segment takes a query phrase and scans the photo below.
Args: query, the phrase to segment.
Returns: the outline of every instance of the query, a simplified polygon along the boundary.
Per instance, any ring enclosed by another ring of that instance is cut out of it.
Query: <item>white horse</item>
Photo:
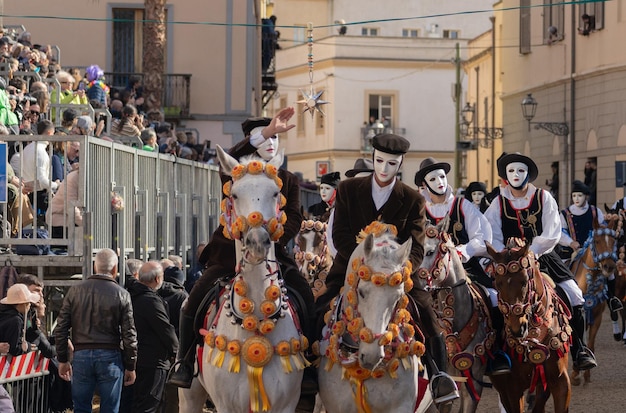
[[[217,316],[201,332],[204,336],[204,344],[198,362],[200,366],[198,381],[210,396],[219,413],[262,412],[294,413],[299,399],[302,376],[306,361],[302,353],[308,346],[306,339],[296,326],[295,314],[288,302],[275,255],[274,244],[282,234],[286,216],[279,209],[285,201],[280,191],[283,182],[277,176],[277,169],[283,162],[282,152],[267,163],[255,157],[244,158],[240,163],[217,146],[217,153],[222,169],[232,177],[232,182],[224,185],[225,198],[222,202],[223,213],[220,220],[225,228],[225,235],[235,240],[237,264],[236,274],[216,310]],[[204,399],[201,387],[194,383],[191,390],[182,390],[181,412],[201,412]]]
[[[464,377],[464,383],[459,385],[461,400],[459,412],[475,412],[483,390],[483,378],[486,368],[488,354],[493,345],[495,334],[491,327],[489,309],[485,302],[481,288],[467,278],[465,270],[451,238],[447,233],[450,218],[446,217],[435,226],[427,225],[425,230],[424,257],[418,273],[420,286],[432,292],[435,309],[444,331],[449,362],[447,371],[452,377]],[[440,408],[448,410],[453,406],[451,404]]]
[[[326,291],[325,286],[326,277],[333,262],[333,258],[330,252],[326,238],[327,224],[321,221],[307,220],[302,221],[300,230],[295,240],[295,260],[302,275],[310,284],[315,298]]]
[[[408,259],[411,249],[411,238],[401,245],[395,241],[395,227],[376,222],[367,227],[362,234],[368,234],[352,254],[342,293],[334,302],[325,319],[327,323],[319,349],[322,357],[318,374],[320,396],[328,412],[341,413],[413,412],[417,409],[421,412],[431,404],[430,392],[426,391],[422,404],[417,401],[424,389],[420,379],[420,367],[418,357],[424,353],[424,344],[413,339],[415,331],[411,316],[406,309],[409,300],[405,293],[411,288],[411,267]]]

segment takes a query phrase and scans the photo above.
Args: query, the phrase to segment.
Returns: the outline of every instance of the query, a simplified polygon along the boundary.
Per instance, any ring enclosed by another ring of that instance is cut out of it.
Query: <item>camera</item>
[[[27,94],[26,93],[20,102],[22,104],[28,102],[31,104],[35,104],[37,103],[37,99]]]

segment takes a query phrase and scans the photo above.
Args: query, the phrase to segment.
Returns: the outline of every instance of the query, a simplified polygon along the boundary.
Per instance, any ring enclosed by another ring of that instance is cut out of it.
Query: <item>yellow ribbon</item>
[[[240,371],[240,356],[238,355],[232,355],[231,353],[231,358],[229,364],[228,371],[232,373],[239,373]]]
[[[362,380],[352,379],[353,382],[356,386],[355,392],[354,394],[356,406],[357,406],[359,413],[371,413],[371,408],[367,401],[367,390]]]
[[[213,365],[219,368],[221,368],[223,364],[225,356],[225,351],[218,351],[218,352],[213,360]]]
[[[250,395],[250,403],[252,412],[268,411],[271,407],[268,397],[265,390],[262,376],[263,372],[263,367],[255,367],[247,366],[247,370]]]
[[[289,359],[289,355],[285,356],[280,356],[280,361],[282,365],[283,369],[284,372],[287,373],[287,374],[292,372],[293,370]]]

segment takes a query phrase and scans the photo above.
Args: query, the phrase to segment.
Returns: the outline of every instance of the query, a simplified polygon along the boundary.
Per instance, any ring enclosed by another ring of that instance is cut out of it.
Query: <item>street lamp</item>
[[[460,134],[466,139],[473,136],[474,145],[479,145],[486,148],[489,148],[493,140],[498,139],[502,139],[503,135],[503,129],[494,127],[486,127],[471,126],[474,122],[475,112],[476,114],[475,104],[467,102],[461,111]],[[484,138],[478,137],[482,134]]]
[[[557,136],[567,136],[569,133],[569,127],[567,123],[563,122],[531,122],[535,115],[538,104],[536,100],[531,96],[533,95],[529,93],[521,102],[522,111],[524,119],[528,121],[529,132],[531,124],[535,125],[535,129],[544,129]]]

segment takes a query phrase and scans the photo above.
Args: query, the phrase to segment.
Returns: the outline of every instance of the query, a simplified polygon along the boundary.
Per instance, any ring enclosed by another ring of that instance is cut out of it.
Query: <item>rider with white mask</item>
[[[424,251],[423,247],[425,226],[424,199],[419,193],[399,180],[397,176],[410,143],[403,137],[391,134],[380,134],[372,138],[374,172],[373,176],[357,177],[341,182],[338,187],[334,215],[334,222],[332,235],[337,254],[326,280],[327,291],[317,299],[318,314],[321,318],[328,308],[330,301],[338,295],[343,284],[350,256],[357,246],[356,238],[360,231],[375,220],[396,226],[398,233],[397,239],[400,244],[412,237],[412,245],[410,259],[412,264],[414,285],[418,285],[417,271],[423,258]],[[431,388],[435,403],[444,403],[459,397],[456,385],[450,377],[444,373],[447,362],[445,346],[433,307],[430,293],[415,286],[409,293],[417,303],[422,319],[422,328],[427,338],[426,348],[430,359],[435,363],[427,362],[431,372]]]
[[[225,237],[223,233],[223,226],[219,225],[213,234],[210,241],[201,254],[199,261],[205,268],[201,277],[196,281],[181,315],[178,360],[179,367],[170,377],[169,383],[184,388],[190,388],[192,380],[195,352],[190,350],[196,342],[193,326],[195,314],[204,298],[220,279],[226,279],[235,275],[236,260],[235,255],[235,242]],[[286,204],[282,209],[287,216],[283,236],[275,243],[276,255],[286,285],[299,293],[302,298],[308,314],[298,310],[304,333],[311,342],[311,332],[315,315],[315,306],[312,292],[306,280],[301,276],[293,259],[287,251],[286,246],[298,233],[303,218],[300,211],[300,191],[297,176],[280,167],[277,174],[284,184],[280,192],[286,197]],[[269,160],[277,154],[278,146],[278,135],[296,127],[288,122],[295,113],[293,108],[289,107],[280,110],[274,118],[249,118],[241,124],[245,138],[230,149],[228,153],[236,159],[249,155],[256,154],[265,160]],[[302,390],[303,394],[308,394],[317,390],[315,380],[308,380],[309,376],[305,373],[306,378]],[[222,174],[221,181],[230,180],[230,177]]]
[[[336,188],[340,181],[340,172],[331,172],[322,176],[319,191],[322,202],[311,205],[308,209],[310,219],[319,220],[323,222],[327,222],[332,211],[333,210],[336,197]]]
[[[471,202],[483,213],[485,212],[489,205],[487,197],[487,189],[485,183],[477,181],[473,181],[466,188],[464,193],[464,197]]]
[[[584,301],[581,290],[576,283],[573,275],[554,250],[561,237],[561,225],[557,203],[548,191],[536,187],[531,183],[538,177],[538,168],[532,159],[518,153],[503,153],[497,160],[498,175],[507,183],[500,190],[500,195],[493,200],[485,215],[491,224],[493,235],[493,245],[496,250],[504,249],[506,240],[512,237],[522,238],[530,245],[530,249],[538,259],[542,271],[549,275],[557,285],[556,292],[571,309],[572,317],[570,323],[573,330],[572,354],[575,366],[579,370],[591,369],[597,365],[594,355],[584,346],[584,322],[582,307]]]

